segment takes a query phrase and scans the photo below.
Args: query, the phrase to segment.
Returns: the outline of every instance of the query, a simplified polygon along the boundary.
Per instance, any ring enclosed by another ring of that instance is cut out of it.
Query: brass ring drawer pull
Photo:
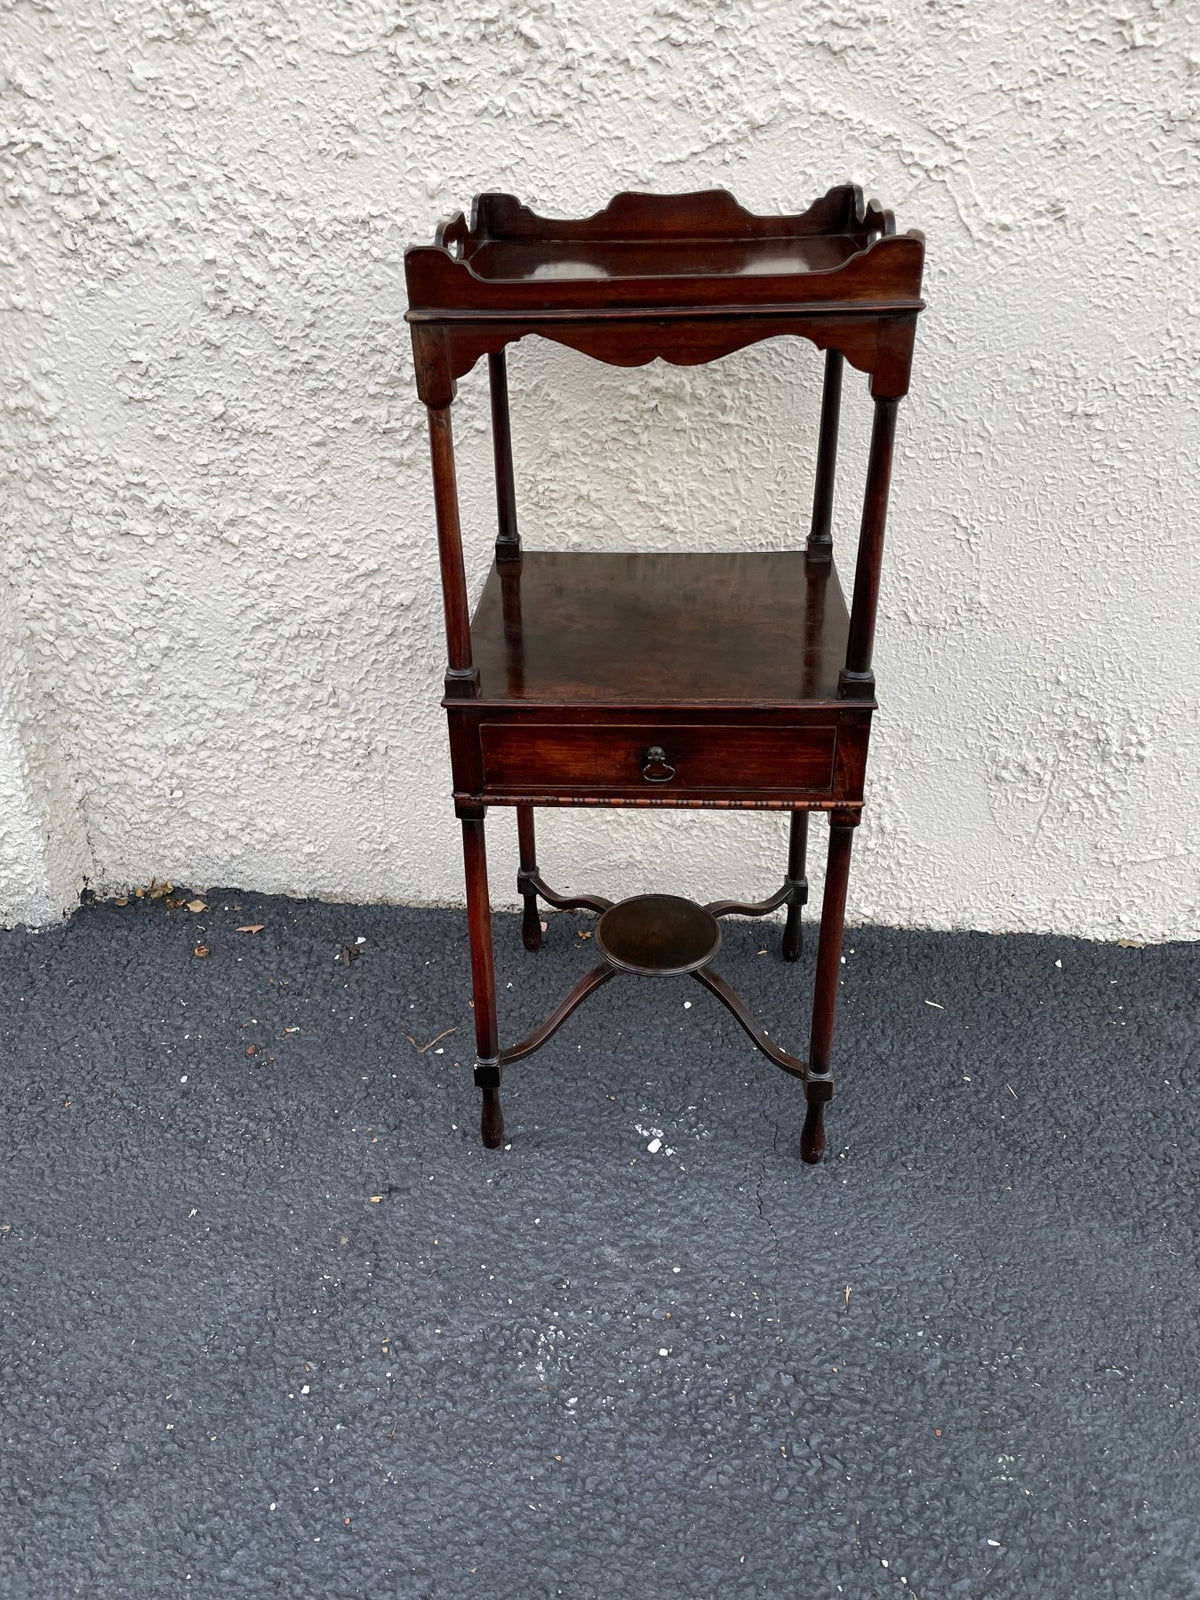
[[[667,760],[664,748],[656,745],[649,748],[646,752],[645,762],[642,768],[642,775],[646,781],[654,783],[667,783],[675,777],[675,768]]]

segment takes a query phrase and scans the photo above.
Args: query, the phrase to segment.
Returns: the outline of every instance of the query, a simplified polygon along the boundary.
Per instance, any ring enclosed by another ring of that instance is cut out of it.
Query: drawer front
[[[677,792],[747,794],[829,792],[833,785],[836,726],[659,725],[558,724],[525,722],[483,723],[480,728],[484,788],[497,794],[542,793],[558,789],[568,794],[667,795]]]

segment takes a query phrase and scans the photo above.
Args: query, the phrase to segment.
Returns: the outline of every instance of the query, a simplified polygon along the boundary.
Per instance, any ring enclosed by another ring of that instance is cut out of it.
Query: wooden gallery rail
[[[803,1082],[808,1106],[800,1141],[803,1159],[817,1162],[823,1149],[850,849],[860,813],[875,686],[871,661],[898,401],[907,393],[925,249],[920,233],[897,234],[892,215],[848,185],[834,188],[800,215],[756,217],[721,189],[676,197],[621,193],[593,218],[542,219],[508,194],[486,194],[438,226],[434,241],[405,253],[417,389],[428,411],[448,657],[444,701],[450,726],[455,809],[463,831],[483,1142],[494,1147],[502,1140],[501,1071],[543,1045],[590,993],[619,973],[689,975],[714,993],[771,1061]],[[811,529],[804,550],[735,553],[545,552],[522,550],[513,479],[505,348],[533,333],[614,365],[701,364],[768,337],[800,335],[826,352]],[[777,893],[759,903],[695,903],[668,894],[619,901],[556,894],[540,877],[535,854],[535,806],[767,807],[791,814],[786,878]],[[599,963],[526,1040],[502,1050],[498,1035],[483,817],[489,804],[516,807],[525,947],[541,943],[538,903],[597,911]],[[763,915],[786,905],[783,957],[799,957],[810,812],[829,813],[829,846],[807,1059],[779,1048],[713,966],[724,914]],[[489,368],[498,518],[495,560],[473,618],[468,610],[450,418],[457,382],[484,355]],[[869,376],[874,413],[851,602],[847,608],[833,560],[832,518],[841,389],[845,362]]]

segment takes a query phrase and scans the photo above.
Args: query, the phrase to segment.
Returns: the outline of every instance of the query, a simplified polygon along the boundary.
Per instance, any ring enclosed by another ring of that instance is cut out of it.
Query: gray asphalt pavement
[[[3,1167],[0,1177],[0,1594],[7,1600],[227,1597],[462,1597],[765,1596],[1187,1600],[1200,1594],[1197,1245],[1200,946],[1124,949],[1054,938],[850,930],[826,1162],[807,1169],[796,1156],[803,1096],[694,982],[621,978],[595,995],[541,1054],[510,1070],[504,1092],[510,1148],[479,1146],[462,913],[304,903],[229,892],[197,914],[159,902],[90,906],[56,932],[0,934]],[[589,916],[558,914],[539,956],[522,951],[515,917],[495,922],[504,1038],[523,1034],[591,963]],[[777,925],[729,923],[720,966],[785,1044],[801,1051],[814,942],[799,969],[779,962]]]

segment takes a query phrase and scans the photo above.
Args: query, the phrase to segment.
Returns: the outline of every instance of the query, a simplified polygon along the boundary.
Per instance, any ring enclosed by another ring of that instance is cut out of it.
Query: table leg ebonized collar
[[[851,843],[858,824],[875,687],[871,662],[897,407],[908,386],[925,248],[920,233],[896,234],[893,217],[851,185],[836,187],[798,216],[756,217],[721,190],[678,196],[621,194],[593,218],[542,219],[508,194],[479,195],[469,221],[460,213],[440,223],[432,245],[412,246],[405,259],[418,392],[428,411],[448,657],[445,683],[456,812],[462,822],[483,1143],[498,1146],[504,1135],[499,1093],[504,1068],[539,1049],[591,993],[617,975],[687,975],[714,993],[770,1061],[803,1082],[807,1105],[799,1149],[809,1163],[822,1155]],[[800,335],[826,351],[811,530],[804,551],[707,554],[523,552],[518,529],[510,436],[505,347],[534,333],[615,365],[707,362],[765,337]],[[698,904],[667,894],[622,900],[556,894],[539,875],[533,808],[546,805],[767,808],[791,813],[786,879],[767,901]],[[600,913],[595,944],[601,959],[530,1036],[506,1049],[499,1045],[484,826],[488,805],[516,808],[524,943],[533,952],[542,944],[537,902]],[[783,958],[799,958],[810,812],[829,813],[829,844],[807,1058],[782,1050],[714,967],[724,915],[761,916],[786,905]],[[487,355],[499,520],[495,563],[473,617],[469,615],[450,425],[456,381]],[[847,609],[833,561],[832,511],[844,363],[869,375],[874,414],[851,601]]]

